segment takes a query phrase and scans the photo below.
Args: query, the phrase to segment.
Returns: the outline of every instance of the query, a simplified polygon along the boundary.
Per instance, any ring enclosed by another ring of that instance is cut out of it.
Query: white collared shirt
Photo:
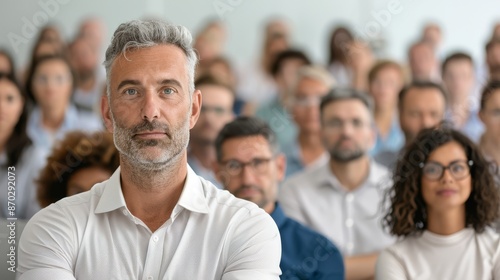
[[[38,280],[95,279],[117,280],[136,279],[152,280],[161,279],[204,279],[241,279],[256,280],[279,279],[280,270],[279,265],[281,254],[280,236],[276,225],[270,216],[253,203],[236,198],[228,192],[220,190],[207,181],[197,176],[189,166],[188,173],[182,194],[169,219],[153,233],[140,219],[133,216],[127,208],[120,185],[120,167],[109,180],[95,185],[90,191],[64,199],[42,210],[29,221],[22,234],[19,249],[18,277],[22,280],[34,279]]]
[[[390,172],[384,167],[371,160],[368,176],[364,183],[353,191],[349,191],[341,185],[331,171],[328,163],[313,169],[306,170],[291,177],[281,186],[278,196],[278,200],[286,214],[327,237],[336,244],[345,256],[375,253],[392,244],[396,240],[383,229],[381,222],[386,210],[381,206],[387,187],[391,185]]]

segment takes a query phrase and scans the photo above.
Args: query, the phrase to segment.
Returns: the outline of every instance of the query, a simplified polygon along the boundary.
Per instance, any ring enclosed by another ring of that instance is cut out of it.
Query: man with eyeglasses
[[[282,273],[281,279],[304,279],[327,280],[344,279],[344,269],[342,257],[339,251],[328,239],[285,216],[276,199],[279,182],[283,179],[286,167],[285,156],[279,152],[278,142],[275,132],[264,122],[254,117],[240,117],[224,126],[216,140],[217,159],[218,163],[215,168],[218,177],[226,189],[237,197],[251,201],[270,214],[276,223],[280,232],[282,247],[282,255],[280,266]]]
[[[389,171],[371,159],[368,154],[375,141],[375,131],[372,112],[372,102],[366,94],[350,89],[335,89],[322,99],[320,106],[321,118],[321,134],[323,143],[330,155],[330,160],[321,166],[306,171],[285,181],[279,193],[278,199],[286,213],[297,220],[326,236],[340,248],[345,258],[346,279],[369,279],[374,276],[375,263],[379,252],[387,246],[393,243],[393,238],[383,230],[381,222],[384,212],[380,207],[386,189],[391,183]]]
[[[192,169],[200,176],[211,182],[219,188],[222,187],[215,177],[212,170],[213,165],[216,160],[214,142],[219,132],[225,124],[235,118],[232,110],[234,101],[234,94],[231,88],[211,76],[202,76],[197,79],[195,83],[196,89],[200,90],[202,95],[202,102],[201,113],[195,126],[191,129],[188,156],[188,162]]]
[[[334,86],[335,82],[328,72],[324,68],[317,66],[304,66],[298,69],[297,83],[291,97],[289,104],[293,119],[298,129],[296,138],[284,145],[282,149],[287,158],[287,163],[286,178],[302,170],[323,164],[328,161],[328,156],[321,142],[320,132],[319,105],[321,98]]]

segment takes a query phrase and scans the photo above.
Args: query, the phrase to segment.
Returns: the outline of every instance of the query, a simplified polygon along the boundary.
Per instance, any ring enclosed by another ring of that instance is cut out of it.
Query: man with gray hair
[[[26,226],[20,241],[18,275],[21,280],[32,279],[149,279],[279,279],[280,239],[276,225],[268,214],[255,205],[219,190],[211,183],[197,176],[188,165],[186,149],[189,138],[189,130],[195,125],[201,110],[201,91],[195,90],[193,80],[197,57],[191,46],[191,35],[185,27],[172,25],[161,21],[149,20],[128,22],[119,26],[106,53],[107,97],[103,97],[101,110],[107,129],[114,134],[115,144],[120,153],[120,166],[109,180],[95,185],[90,191],[64,199],[40,211]]]
[[[381,222],[384,212],[380,207],[386,188],[390,186],[390,174],[386,168],[376,163],[368,156],[368,152],[374,144],[376,137],[372,114],[372,102],[366,94],[350,89],[335,89],[322,99],[320,106],[321,120],[321,137],[324,145],[330,155],[330,160],[325,164],[298,174],[285,181],[278,195],[278,200],[286,214],[329,238],[343,253],[347,279],[370,279],[374,277],[375,263],[379,252],[392,243],[393,239],[383,230]]]

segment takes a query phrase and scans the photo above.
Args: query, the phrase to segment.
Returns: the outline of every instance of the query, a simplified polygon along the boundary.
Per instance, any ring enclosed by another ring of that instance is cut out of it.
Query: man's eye
[[[133,89],[129,89],[125,90],[125,93],[128,95],[135,95],[137,92],[137,90]]]
[[[163,88],[163,93],[167,95],[173,94],[174,92],[175,91],[171,88],[165,88],[164,90]]]

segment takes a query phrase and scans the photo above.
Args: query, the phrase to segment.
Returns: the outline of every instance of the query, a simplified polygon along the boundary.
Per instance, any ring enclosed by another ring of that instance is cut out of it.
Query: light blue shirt
[[[75,130],[81,130],[90,132],[102,130],[103,126],[101,120],[97,117],[89,113],[79,112],[74,105],[70,105],[67,109],[61,127],[55,132],[48,131],[41,125],[42,117],[40,107],[35,107],[29,118],[27,126],[27,132],[33,143],[47,154],[49,154],[53,146],[55,141],[63,139],[67,132]]]
[[[388,134],[384,139],[377,128],[376,135],[376,143],[372,150],[370,151],[370,155],[374,156],[382,152],[390,151],[391,152],[396,152],[400,150],[404,146],[405,142],[405,138],[398,121],[397,118],[394,118]]]
[[[450,110],[448,110],[445,115],[445,119],[449,121],[453,124],[455,128],[470,138],[473,142],[478,143],[484,131],[484,125],[480,119],[476,110],[470,111],[469,116],[465,123],[460,127],[456,126],[453,120],[452,115]]]
[[[295,139],[298,133],[297,128],[294,122],[292,117],[289,113],[281,104],[278,99],[274,99],[274,100],[270,102],[263,105],[257,109],[255,116],[261,119],[266,122],[275,133],[280,147],[284,147]]]

